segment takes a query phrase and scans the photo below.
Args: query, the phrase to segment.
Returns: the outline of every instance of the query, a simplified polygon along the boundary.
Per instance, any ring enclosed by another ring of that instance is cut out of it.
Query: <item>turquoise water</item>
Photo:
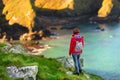
[[[110,80],[108,79],[115,80],[120,80],[120,23],[117,23],[113,22],[115,23],[98,24],[77,24],[77,25],[81,30],[81,34],[84,36],[85,40],[85,46],[83,50],[83,55],[82,53],[81,57],[84,58],[84,65],[83,69],[89,72],[97,74],[101,76],[106,80]],[[69,56],[68,54],[70,38],[72,33],[72,31],[65,30],[66,34],[64,36],[60,36],[60,38],[58,39],[51,40],[47,41],[43,41],[47,44],[51,46],[51,48],[44,52],[44,54],[46,57],[50,57],[55,58],[53,57]],[[98,26],[105,29],[104,31],[101,31],[95,28],[98,27]]]

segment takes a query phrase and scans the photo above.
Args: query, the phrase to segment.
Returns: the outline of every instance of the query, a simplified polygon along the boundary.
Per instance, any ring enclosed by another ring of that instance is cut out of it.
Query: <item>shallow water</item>
[[[110,80],[108,79],[115,80],[120,80],[120,23],[112,22],[114,23],[98,24],[77,24],[77,25],[81,30],[81,34],[84,36],[85,40],[85,45],[82,56],[80,57],[84,58],[84,65],[83,69],[89,72],[97,74],[101,76],[106,80]],[[53,57],[70,56],[68,55],[69,45],[70,39],[72,31],[65,30],[66,32],[66,34],[62,36],[61,35],[59,39],[57,39],[46,41],[43,42],[53,47],[44,52],[44,54],[46,57],[50,57],[55,58]],[[105,29],[102,31],[98,29],[95,28],[98,27],[98,26]]]

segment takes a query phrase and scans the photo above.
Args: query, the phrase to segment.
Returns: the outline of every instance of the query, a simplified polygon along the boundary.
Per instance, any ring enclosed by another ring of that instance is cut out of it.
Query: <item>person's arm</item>
[[[82,35],[82,45],[84,48],[84,37]]]
[[[71,51],[72,53],[74,51],[75,43],[75,39],[73,38],[71,38],[70,43],[69,51],[69,55],[71,55]]]
[[[71,37],[69,48],[69,55],[71,55],[71,49],[72,43],[72,39]]]

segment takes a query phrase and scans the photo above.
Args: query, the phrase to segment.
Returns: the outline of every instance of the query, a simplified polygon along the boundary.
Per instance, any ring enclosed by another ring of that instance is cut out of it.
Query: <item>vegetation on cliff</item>
[[[0,43],[0,57],[1,59],[0,66],[1,64],[0,69],[0,80],[23,80],[21,79],[13,79],[8,76],[6,69],[7,66],[15,66],[20,67],[24,66],[37,65],[38,67],[38,69],[37,80],[85,80],[87,79],[85,75],[84,74],[80,74],[80,76],[72,75],[68,75],[66,74],[67,70],[67,69],[64,68],[60,62],[59,62],[55,59],[49,58],[45,58],[42,56],[37,56],[29,55],[21,54],[9,53],[7,54],[1,51],[1,48],[6,45],[2,43]],[[90,77],[90,80],[103,80],[102,78],[96,75],[91,74],[87,73]]]

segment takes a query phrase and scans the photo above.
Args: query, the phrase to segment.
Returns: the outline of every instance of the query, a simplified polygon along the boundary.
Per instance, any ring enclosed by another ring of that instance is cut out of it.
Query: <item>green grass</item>
[[[37,80],[87,80],[85,76],[82,74],[79,75],[81,76],[71,75],[67,75],[66,73],[67,69],[64,68],[61,63],[54,59],[50,58],[45,58],[42,56],[28,55],[22,54],[18,54],[10,53],[6,54],[0,50],[0,60],[1,58],[0,63],[0,80],[24,80],[22,79],[15,79],[9,78],[9,77],[6,71],[6,67],[9,66],[15,66],[19,67],[23,66],[36,65],[38,66],[38,69]],[[89,74],[90,78],[90,80],[104,80],[100,77],[92,74],[86,73]],[[0,44],[1,47],[4,44]]]

